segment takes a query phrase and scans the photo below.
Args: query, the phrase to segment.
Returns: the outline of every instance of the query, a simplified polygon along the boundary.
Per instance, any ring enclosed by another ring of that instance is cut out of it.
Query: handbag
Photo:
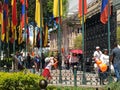
[[[110,70],[113,75],[115,72],[113,64],[110,64]]]

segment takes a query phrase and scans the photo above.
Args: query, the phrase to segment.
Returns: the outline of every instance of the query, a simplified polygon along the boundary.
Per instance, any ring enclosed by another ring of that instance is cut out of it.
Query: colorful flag
[[[16,0],[12,0],[12,20],[13,26],[16,26],[17,24],[17,11]]]
[[[6,28],[6,41],[8,44],[9,39],[9,35],[10,25],[10,18],[8,16],[8,26]]]
[[[63,15],[62,4],[62,0],[58,1],[60,0],[54,0],[54,1],[53,5],[54,4],[53,8],[53,12],[54,18],[62,16]],[[59,13],[59,9],[60,7],[60,11]],[[60,5],[59,3],[60,1]],[[59,15],[60,12],[60,16]],[[59,7],[58,8],[58,6],[59,6]]]
[[[111,11],[109,11],[109,10],[111,10],[110,3],[109,3],[109,0],[102,0],[102,5],[101,5],[101,15],[100,15],[100,20],[103,24],[106,24],[108,20],[108,15],[111,14]],[[110,9],[109,8],[110,8]],[[108,10],[109,9],[109,10]],[[109,11],[109,12],[108,11]],[[110,12],[110,13],[109,13]]]
[[[4,0],[3,9],[3,22],[2,35],[3,35],[2,39],[4,42],[5,37],[7,42],[8,42],[8,0]],[[5,35],[5,36],[4,37],[4,35]]]
[[[78,7],[79,5],[78,10],[79,8],[78,13],[78,17],[80,18],[80,22],[82,25],[82,11],[84,7],[84,12],[83,11],[84,15],[84,23],[86,19],[87,9],[87,1],[86,0],[79,0],[79,4]],[[84,1],[84,6],[83,8],[82,5],[83,2],[81,1]]]
[[[19,46],[23,41],[23,37],[22,33],[21,22],[19,28],[18,41]]]
[[[82,17],[82,11],[84,7],[84,14],[85,16],[87,13],[87,1],[85,0],[79,0],[79,6],[78,4],[79,8],[79,17]],[[84,1],[84,6],[82,9],[82,1]]]
[[[21,22],[21,27],[24,28],[25,23],[24,19],[25,21],[25,5],[24,0],[20,0],[20,1],[22,5],[22,9]]]
[[[1,0],[0,3],[0,22],[2,31],[1,32],[1,40],[4,41],[5,37],[5,32],[3,19],[3,8]]]
[[[36,4],[35,15],[35,21],[40,29],[40,16],[41,18],[40,14],[41,16],[40,11],[41,13],[40,8],[40,0],[36,0]]]
[[[5,32],[3,19],[3,8],[1,0],[0,2],[0,18],[1,30],[1,40],[4,41],[5,37]]]
[[[11,2],[12,10],[12,24],[11,25],[12,29],[11,33],[12,31],[12,38],[11,36],[12,42],[13,44],[13,41],[17,39],[16,31],[17,21],[17,11],[16,0],[12,0]]]
[[[43,46],[46,47],[48,43],[48,27],[49,26],[45,25],[44,36],[43,34],[44,38],[43,36],[43,43],[44,41]]]
[[[0,24],[4,23],[2,22],[3,18],[2,6],[2,2],[0,0]]]
[[[25,12],[26,18],[26,24],[28,24],[28,0],[26,0],[26,14]]]

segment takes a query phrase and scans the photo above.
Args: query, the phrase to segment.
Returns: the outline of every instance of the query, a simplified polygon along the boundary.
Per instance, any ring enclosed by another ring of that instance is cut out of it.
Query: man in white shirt
[[[93,55],[95,60],[99,60],[101,55],[102,55],[102,51],[101,53],[100,48],[98,45],[96,48],[96,50]]]
[[[93,60],[96,62],[96,60],[100,60],[100,58],[102,54],[101,50],[100,52],[100,47],[98,46],[96,46],[96,50],[93,55]],[[98,69],[99,69],[96,63],[95,62],[94,64],[94,69],[97,76],[96,75],[96,80],[98,80]]]

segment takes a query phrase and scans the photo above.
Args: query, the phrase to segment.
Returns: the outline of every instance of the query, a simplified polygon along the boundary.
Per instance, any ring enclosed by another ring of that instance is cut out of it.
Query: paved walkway
[[[61,85],[70,86],[74,86],[75,82],[74,84],[74,76],[72,70],[62,70],[61,73],[62,79],[62,83],[59,83],[59,72],[60,74],[59,70],[53,70],[51,71],[52,79],[49,83],[49,84],[56,85]],[[97,74],[91,73],[86,72],[85,74],[86,84],[88,86],[93,87],[91,86],[97,87],[101,86],[100,83],[100,81]],[[83,72],[81,71],[77,71],[77,73],[76,82],[77,86],[84,86],[82,82],[83,82]],[[115,80],[117,78],[113,78],[115,82]],[[108,82],[109,81],[104,82],[107,84]]]

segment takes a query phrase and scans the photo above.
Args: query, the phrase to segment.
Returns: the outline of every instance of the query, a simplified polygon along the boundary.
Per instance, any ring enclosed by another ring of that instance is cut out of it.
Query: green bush
[[[110,88],[110,90],[120,90],[120,82],[115,82],[111,83],[105,87],[105,90],[108,90],[106,89]]]
[[[33,74],[29,72],[25,73],[23,72],[9,73],[4,72],[0,72],[0,90],[40,90],[39,85],[39,81],[44,78],[38,75]]]
[[[55,86],[57,87],[53,86],[48,86],[47,90],[96,90],[96,88],[90,87],[79,87],[67,86]],[[99,87],[99,90],[103,90],[105,89],[100,89]]]

